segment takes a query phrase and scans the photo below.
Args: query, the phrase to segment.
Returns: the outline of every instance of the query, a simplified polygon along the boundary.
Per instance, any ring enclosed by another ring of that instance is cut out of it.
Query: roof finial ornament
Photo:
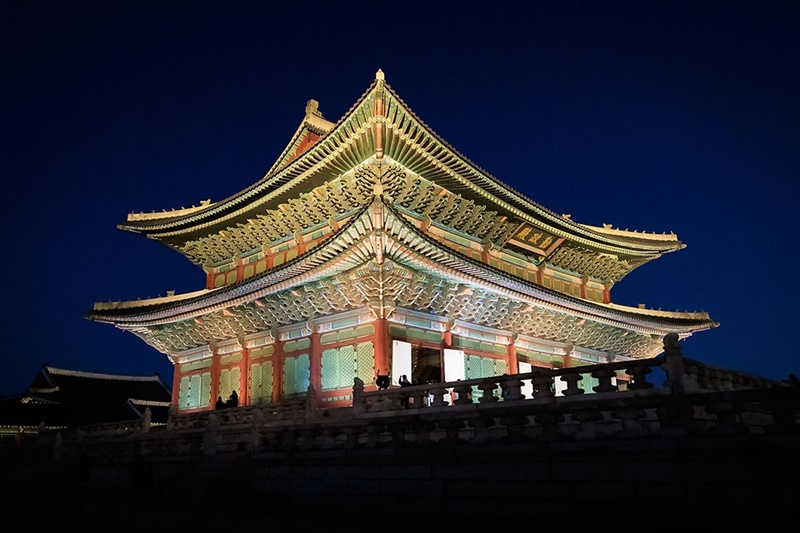
[[[376,73],[376,80],[384,81],[385,79],[384,73],[381,69],[377,69],[379,70]]]
[[[313,99],[307,101],[305,110],[306,116],[313,115],[322,116],[318,108],[319,106],[319,102]]]

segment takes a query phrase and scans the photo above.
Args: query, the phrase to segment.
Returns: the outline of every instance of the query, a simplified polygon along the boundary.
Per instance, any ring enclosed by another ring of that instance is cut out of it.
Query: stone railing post
[[[600,368],[595,370],[591,373],[592,377],[598,380],[598,386],[593,387],[593,391],[598,393],[607,392],[617,392],[617,387],[613,382],[613,380],[616,376],[616,371],[604,368]]]
[[[146,407],[143,416],[141,430],[142,433],[148,433],[150,429],[152,417],[152,413],[149,407]]]
[[[774,433],[795,434],[800,433],[800,426],[798,426],[798,410],[800,410],[800,402],[795,398],[780,398],[761,402],[761,407],[768,411],[772,414],[772,423],[765,428],[768,433]]]
[[[309,385],[307,391],[304,414],[306,419],[311,419],[316,418],[317,413],[317,409],[318,395],[313,385]]]
[[[251,450],[258,450],[260,446],[261,439],[260,438],[260,429],[264,423],[265,415],[262,409],[256,409],[253,415],[252,420],[251,438],[250,447]]]
[[[631,390],[641,390],[648,389],[653,387],[653,383],[647,381],[646,376],[652,372],[651,368],[643,364],[634,364],[626,369],[626,374],[632,377],[632,382],[628,384],[627,388]]]
[[[428,391],[426,390],[418,389],[413,392],[408,393],[408,400],[407,407],[413,409],[418,409],[423,408],[427,406],[428,398]],[[443,394],[437,398],[443,402]]]
[[[216,443],[218,419],[215,413],[212,413],[207,417],[205,431],[203,437],[203,455],[212,455],[216,454],[217,442]]]
[[[747,408],[740,402],[736,401],[731,398],[729,393],[726,392],[721,395],[720,399],[709,404],[705,408],[706,412],[716,415],[716,425],[706,430],[710,433],[720,435],[739,435],[748,433],[748,427],[739,420],[740,414],[744,412]]]
[[[560,376],[561,380],[567,385],[565,390],[561,391],[564,396],[570,396],[584,394],[585,392],[582,388],[578,386],[578,382],[582,381],[583,377],[578,373],[568,373]]]
[[[360,378],[356,377],[354,379],[354,383],[352,399],[352,410],[353,414],[361,414],[366,411],[362,401],[362,395],[364,388],[364,382]]]
[[[671,332],[666,335],[663,342],[666,362],[665,369],[667,375],[665,385],[670,388],[671,392],[675,394],[679,394],[684,392],[683,379],[685,372],[685,367],[683,359],[682,352],[678,339],[678,333]]]
[[[429,405],[433,407],[442,406],[447,406],[449,401],[445,400],[445,396],[449,393],[449,390],[445,387],[434,385],[429,388],[426,395],[429,395]]]
[[[592,408],[584,409],[574,410],[570,412],[571,419],[579,423],[579,428],[575,435],[575,439],[594,439],[597,435],[597,422],[598,422],[604,419],[604,415],[600,410]]]
[[[500,378],[501,394],[503,400],[507,401],[523,399],[525,395],[520,391],[523,385],[523,381],[519,379],[514,375],[505,375]]]
[[[472,387],[469,385],[460,384],[453,387],[453,390],[456,396],[454,403],[457,405],[473,404],[472,391]]]
[[[172,403],[174,404],[170,404],[169,411],[168,410],[167,430],[172,430],[176,429],[177,404]]]
[[[497,387],[497,383],[492,379],[487,379],[476,386],[482,391],[482,394],[478,401],[481,403],[493,403],[498,401],[498,398],[494,394],[494,392]]]
[[[562,413],[556,412],[543,412],[534,416],[534,421],[541,426],[541,433],[538,438],[544,441],[557,441],[561,439],[561,433],[559,427],[560,424],[565,421],[565,417]]]
[[[52,451],[52,457],[55,462],[59,462],[63,459],[64,451],[63,434],[59,431],[55,436]]]
[[[533,391],[533,398],[549,398],[555,396],[554,381],[552,376],[542,373],[538,373],[533,376],[531,380]]]

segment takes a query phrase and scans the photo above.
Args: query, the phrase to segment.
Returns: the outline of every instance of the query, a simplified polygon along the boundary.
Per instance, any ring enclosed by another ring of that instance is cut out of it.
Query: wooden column
[[[388,320],[381,318],[374,321],[375,332],[374,335],[374,358],[375,372],[380,374],[382,370],[389,374],[391,370],[391,348],[388,327]]]
[[[180,371],[180,365],[176,363],[173,363],[172,395],[171,403],[177,407],[179,405],[180,393],[180,383],[182,375]]]
[[[513,341],[507,346],[507,361],[509,370],[509,374],[519,374],[518,361],[516,351],[516,347]]]
[[[314,329],[310,336],[310,351],[309,355],[310,367],[310,384],[318,394],[321,392],[321,354],[322,350],[321,343],[321,336],[317,331],[316,325],[314,325]]]
[[[218,397],[221,393],[220,389],[221,367],[221,356],[214,350],[211,355],[212,359],[211,376],[212,374],[211,387],[211,391],[210,408],[213,409],[216,403]],[[229,396],[225,395],[222,401],[227,401]]]
[[[250,349],[244,347],[244,343],[242,343],[242,355],[240,364],[241,384],[242,389],[240,392],[240,405],[250,405],[250,393],[249,380],[250,366],[249,361],[250,357]]]
[[[448,329],[442,333],[442,349],[448,348],[446,349],[452,348],[453,343],[452,336],[452,332],[450,328],[452,325],[448,324]]]
[[[274,344],[274,348],[272,356],[273,366],[273,390],[272,401],[276,402],[280,401],[283,395],[283,380],[282,378],[284,362],[284,357],[283,342],[276,338]]]

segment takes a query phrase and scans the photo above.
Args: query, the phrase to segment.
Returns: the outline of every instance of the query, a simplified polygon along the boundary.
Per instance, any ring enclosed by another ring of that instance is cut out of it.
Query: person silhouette
[[[225,403],[223,400],[221,395],[219,395],[215,405],[216,410],[217,409],[221,409],[225,407]]]
[[[401,375],[400,379],[399,379],[398,383],[401,387],[407,387],[413,384],[408,380],[407,375]],[[404,394],[401,399],[401,405],[404,407],[408,407],[409,401],[409,394]]]
[[[234,407],[238,406],[238,395],[236,391],[237,390],[233,390],[228,401],[228,406]]]

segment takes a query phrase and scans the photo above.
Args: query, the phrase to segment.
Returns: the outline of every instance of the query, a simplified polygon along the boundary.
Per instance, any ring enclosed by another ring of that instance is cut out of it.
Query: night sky
[[[551,211],[570,214],[576,222],[650,232],[674,232],[688,247],[639,267],[611,289],[614,303],[668,310],[707,311],[721,326],[683,341],[685,356],[778,380],[800,372],[800,349],[795,345],[800,185],[800,2],[501,2],[183,2],[161,1],[47,2],[24,0],[5,4],[0,23],[1,56],[3,209],[3,345],[0,354],[0,395],[25,391],[42,365],[94,372],[162,376],[171,385],[172,368],[166,357],[130,333],[85,319],[94,302],[154,297],[203,289],[203,270],[160,243],[117,229],[129,213],[185,207],[227,198],[263,177],[302,120],[307,99],[316,99],[325,118],[337,122],[383,69],[388,83],[425,123],[471,161]]]

